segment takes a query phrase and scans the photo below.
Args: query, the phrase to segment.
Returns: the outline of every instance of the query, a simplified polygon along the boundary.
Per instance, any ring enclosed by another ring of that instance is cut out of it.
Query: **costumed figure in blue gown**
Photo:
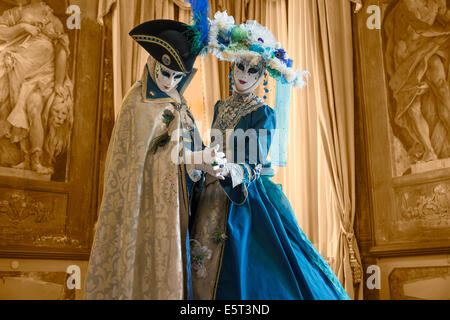
[[[307,73],[291,69],[293,63],[268,29],[253,21],[236,26],[232,17],[219,12],[210,24],[210,39],[208,50],[220,59],[232,62],[233,94],[229,98],[216,102],[211,137],[211,147],[220,146],[220,150],[227,154],[228,163],[219,166],[223,180],[207,174],[192,224],[191,243],[192,278],[195,299],[258,300],[347,300],[349,297],[328,264],[318,252],[299,227],[289,202],[279,186],[271,180],[274,173],[270,162],[281,166],[285,164],[291,87],[301,87],[306,84],[302,79]],[[277,93],[275,110],[268,106],[262,99],[253,93],[263,78],[266,71],[277,81]],[[267,158],[271,144],[271,162]]]
[[[192,291],[188,227],[193,190],[200,181],[201,170],[216,175],[210,163],[193,165],[191,161],[184,161],[184,157],[206,158],[208,148],[204,150],[193,117],[182,95],[194,73],[193,64],[208,42],[208,0],[191,1],[196,23],[192,26],[170,20],[156,20],[143,23],[132,30],[129,35],[150,54],[141,80],[136,82],[124,98],[113,132],[106,159],[103,197],[85,283],[85,299],[129,300],[166,299],[175,300],[192,298]],[[216,153],[210,151],[211,161],[220,162],[223,157],[218,157]]]

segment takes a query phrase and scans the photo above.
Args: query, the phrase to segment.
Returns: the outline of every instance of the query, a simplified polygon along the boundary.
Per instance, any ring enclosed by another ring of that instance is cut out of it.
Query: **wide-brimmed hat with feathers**
[[[236,26],[233,16],[228,16],[227,11],[215,13],[214,20],[210,20],[208,51],[218,57],[219,59],[231,62],[235,62],[240,59],[245,59],[255,63],[262,61],[267,69],[271,77],[281,81],[285,84],[290,84],[294,87],[302,87],[306,84],[303,78],[309,74],[307,71],[293,70],[293,61],[289,58],[287,53],[269,30],[255,21],[250,21]]]

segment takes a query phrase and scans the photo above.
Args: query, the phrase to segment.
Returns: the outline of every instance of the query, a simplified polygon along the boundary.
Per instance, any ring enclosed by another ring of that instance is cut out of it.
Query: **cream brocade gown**
[[[179,129],[186,129],[189,134],[198,134],[192,117],[181,95],[182,90],[189,81],[189,76],[180,86],[178,94],[168,97],[158,91],[149,71],[146,66],[142,79],[133,86],[125,98],[113,132],[106,161],[104,190],[98,223],[85,282],[85,299],[94,300],[182,300],[192,295],[190,275],[188,222],[192,185],[201,178],[201,173],[189,166],[171,161],[173,154],[180,154],[181,148],[191,144],[191,138],[180,135]],[[166,145],[158,147],[155,153],[150,149],[154,141],[164,133],[167,128],[171,139]],[[164,124],[164,113],[169,110],[175,116],[168,127]]]

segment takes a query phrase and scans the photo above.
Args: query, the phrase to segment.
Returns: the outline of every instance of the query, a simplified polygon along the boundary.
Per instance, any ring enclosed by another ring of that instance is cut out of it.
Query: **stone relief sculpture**
[[[444,226],[450,225],[450,184],[442,183],[435,186],[428,192],[430,194],[424,194],[421,192],[416,192],[406,191],[399,194],[401,201],[400,209],[402,218],[411,221],[418,221],[422,223],[434,224]]]
[[[400,175],[430,170],[442,167],[450,167],[450,109],[449,65],[450,51],[450,8],[448,0],[399,0],[387,15],[384,24],[385,48],[385,60],[388,84],[391,95],[389,110],[391,125],[394,136],[394,147],[396,171],[395,175]],[[421,170],[417,169],[422,166]]]
[[[15,192],[6,200],[0,201],[0,214],[6,214],[6,215],[12,223],[14,225],[19,225],[23,221],[33,216],[33,223],[45,223],[52,220],[55,220],[55,214],[54,201],[51,208],[46,204],[42,202],[36,200],[26,195],[25,192]]]
[[[57,157],[67,151],[70,142],[73,120],[73,86],[68,73],[67,63],[70,52],[68,36],[65,32],[62,22],[53,14],[53,10],[43,1],[30,0],[21,1],[14,1],[17,5],[0,14],[0,167],[7,167],[23,171],[32,171],[36,174],[49,177],[53,173]]]

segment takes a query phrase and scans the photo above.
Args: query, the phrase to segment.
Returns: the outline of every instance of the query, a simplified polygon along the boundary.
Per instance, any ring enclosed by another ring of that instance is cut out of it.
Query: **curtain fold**
[[[302,136],[295,132],[295,123],[290,125],[294,127],[289,148],[290,155],[289,160],[300,166],[299,171],[289,175],[287,185],[291,187],[291,176],[301,177],[302,185],[293,192],[300,195],[302,190],[310,196],[313,200],[300,200],[313,202],[308,205],[304,203],[300,204],[299,221],[305,232],[316,245],[321,254],[325,256],[351,298],[362,298],[362,287],[361,282],[362,272],[359,253],[353,229],[355,213],[354,112],[353,61],[351,17],[350,2],[344,1],[313,0],[305,1],[289,0],[289,51],[299,55],[294,56],[304,69],[309,70],[312,76],[306,88],[294,94],[293,121],[305,126]],[[310,109],[302,113],[307,118],[310,124],[294,113],[304,108]],[[292,150],[292,143],[297,148]]]
[[[318,106],[314,91],[314,85],[309,78],[306,88],[293,90],[292,95],[290,117],[290,129],[287,156],[287,167],[278,169],[275,181],[282,184],[285,193],[290,201],[300,226],[313,244],[319,249],[318,224],[318,163],[317,110]],[[288,1],[288,38],[286,50],[294,61],[296,67],[313,72],[312,67],[316,63],[314,36],[317,32],[317,25],[310,23],[309,15],[313,13],[314,6],[311,1]],[[323,256],[325,252],[320,252]]]

